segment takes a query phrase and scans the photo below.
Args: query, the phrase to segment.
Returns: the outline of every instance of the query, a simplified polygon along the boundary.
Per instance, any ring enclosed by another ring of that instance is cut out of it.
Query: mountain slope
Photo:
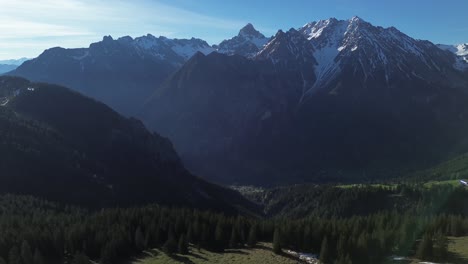
[[[17,68],[19,66],[7,64],[0,64],[0,74],[6,73],[11,71]]]
[[[52,85],[32,83],[23,79],[6,77],[0,77],[0,96],[7,99],[7,103],[0,107],[0,151],[2,158],[0,162],[0,191],[36,195],[51,199],[98,207],[110,205],[130,205],[154,202],[165,204],[222,210],[228,212],[234,212],[239,208],[251,206],[239,194],[206,182],[190,174],[183,166],[169,141],[154,133],[149,133],[139,120],[124,118],[103,104],[61,87]]]
[[[26,78],[35,81],[64,85],[107,104],[119,112],[128,116],[135,114],[146,99],[161,82],[176,70],[197,51],[209,53],[214,50],[205,42],[198,39],[168,39],[164,37],[157,38],[151,35],[147,35],[139,38],[123,37],[116,40],[109,36],[104,38],[101,42],[91,44],[89,48],[73,49],[54,48],[46,50],[38,58],[28,61],[9,74]]]
[[[376,27],[357,17],[347,20],[332,19],[309,23],[297,30],[280,31],[252,59],[214,54],[206,56],[196,55],[159,88],[144,108],[142,117],[148,124],[173,140],[176,147],[189,168],[218,181],[234,183],[277,184],[316,181],[344,180],[355,181],[395,176],[399,171],[427,166],[467,148],[465,137],[468,127],[466,117],[468,113],[467,76],[455,67],[456,58],[454,54],[442,50],[428,41],[415,40],[393,28]]]

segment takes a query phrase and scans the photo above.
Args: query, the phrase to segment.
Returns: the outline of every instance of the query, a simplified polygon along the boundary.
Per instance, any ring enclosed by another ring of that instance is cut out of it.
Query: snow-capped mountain
[[[219,45],[215,46],[217,52],[229,55],[233,55],[235,54],[247,57],[251,57],[261,50],[266,43],[267,43],[269,39],[255,29],[253,25],[249,23],[244,27],[240,31],[238,35],[228,40],[222,41]]]
[[[385,172],[395,167],[410,168],[418,162],[430,162],[456,149],[468,150],[463,144],[468,133],[468,97],[466,93],[468,77],[459,66],[459,47],[449,53],[428,41],[413,39],[393,27],[385,28],[372,25],[357,16],[347,20],[328,19],[309,23],[299,28],[279,32],[268,40],[250,24],[240,30],[238,36],[212,47],[200,39],[176,40],[149,35],[137,38],[125,37],[116,40],[107,37],[85,49],[49,49],[36,59],[26,62],[12,73],[37,81],[63,84],[108,104],[122,113],[140,116],[149,127],[170,138],[188,166],[200,175],[209,176],[215,181],[246,183],[285,182],[320,177],[337,168],[345,168],[348,172],[359,174],[368,169],[382,168]]]
[[[255,57],[255,58],[260,60],[265,59],[271,60],[275,64],[282,63],[286,64],[291,61],[294,61],[298,63],[305,63],[309,62],[316,63],[314,56],[314,47],[301,33],[294,29],[290,29],[289,31],[285,32],[281,30],[273,37]]]
[[[313,45],[315,50],[313,55],[317,62],[314,72],[318,81],[310,88],[311,92],[327,85],[345,71],[351,72],[353,75],[360,74],[363,82],[379,79],[390,85],[398,79],[422,79],[429,82],[438,81],[446,81],[447,77],[439,72],[452,71],[453,65],[452,58],[439,50],[436,46],[428,41],[416,40],[406,35],[393,27],[388,28],[376,27],[358,17],[354,17],[348,20],[338,20],[333,18],[316,22],[309,23],[299,29]]]
[[[194,38],[190,39],[170,39],[162,36],[157,38],[150,34],[135,39],[134,40],[126,38],[126,40],[138,47],[146,51],[150,51],[152,55],[164,59],[171,55],[171,51],[178,55],[185,61],[192,57],[195,53],[200,52],[204,54],[208,54],[216,50],[209,45],[203,40]]]
[[[456,63],[456,67],[463,70],[468,70],[468,43],[464,43],[466,44],[450,45],[446,45],[442,44],[436,45],[441,49],[449,51],[455,54],[458,58]]]
[[[54,83],[66,86],[76,90],[84,94],[102,101],[121,113],[128,115],[134,115],[157,86],[178,69],[196,52],[202,52],[207,54],[215,50],[204,41],[199,39],[169,39],[165,37],[155,37],[149,34],[141,37],[133,38],[128,36],[114,39],[110,36],[105,36],[102,41],[93,43],[87,48],[72,49],[52,48],[45,51],[37,58],[26,62],[10,74],[27,78],[34,81]]]
[[[388,171],[395,167],[410,168],[421,162],[433,161],[451,151],[463,140],[468,132],[465,118],[468,114],[468,96],[461,91],[467,87],[467,75],[455,68],[456,56],[427,41],[413,39],[393,27],[385,28],[372,25],[357,16],[347,20],[328,19],[309,23],[300,28],[279,32],[255,55],[239,56],[228,56],[214,53],[206,56],[196,55],[157,89],[144,108],[142,117],[148,125],[172,139],[187,164],[196,164],[191,169],[216,181],[250,183],[305,181],[318,177],[343,177],[342,174],[363,175],[363,171],[381,169]],[[382,171],[374,171],[373,178]]]

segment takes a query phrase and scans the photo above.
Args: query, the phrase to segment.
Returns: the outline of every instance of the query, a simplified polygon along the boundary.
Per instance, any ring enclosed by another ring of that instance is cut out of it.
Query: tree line
[[[191,249],[202,248],[212,251],[221,252],[229,248],[255,247],[259,241],[273,243],[274,252],[280,254],[286,249],[318,254],[323,263],[343,264],[352,263],[381,263],[390,255],[415,256],[425,260],[444,260],[447,256],[447,236],[468,236],[468,219],[464,213],[455,214],[433,209],[444,204],[425,194],[415,193],[415,188],[399,189],[407,198],[413,195],[422,196],[427,205],[418,202],[414,207],[417,211],[410,210],[404,213],[399,210],[389,208],[372,214],[346,217],[338,216],[310,216],[293,220],[289,218],[272,218],[266,219],[242,216],[226,215],[222,213],[182,208],[173,208],[154,205],[131,208],[112,208],[95,211],[54,203],[28,196],[8,195],[0,195],[0,264],[87,263],[91,260],[104,264],[114,263],[131,258],[148,249],[159,248],[168,254],[187,254]],[[436,188],[432,196],[440,198],[446,196],[445,192]]]

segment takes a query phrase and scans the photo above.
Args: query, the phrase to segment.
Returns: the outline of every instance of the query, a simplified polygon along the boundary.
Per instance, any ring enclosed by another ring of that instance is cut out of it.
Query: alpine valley
[[[149,34],[139,37],[104,38],[86,48],[49,48],[35,59],[0,61],[0,90],[0,264],[45,264],[262,263],[344,264],[439,263],[468,263],[468,44],[437,44],[413,38],[393,27],[385,28],[373,25],[357,16],[347,20],[330,19],[313,22],[266,36],[249,23],[236,35],[212,46],[202,39],[173,39]],[[188,2],[208,12],[207,1],[62,1],[3,1],[0,11],[0,19],[13,21],[0,26],[0,56],[11,56],[24,47],[38,48],[41,43],[77,43],[96,34],[107,34],[118,27],[135,33],[153,26],[176,31],[182,27],[194,32],[215,22],[218,30],[233,26],[228,17],[215,18],[178,8],[177,3]],[[250,1],[249,8],[258,7],[273,20],[270,7]],[[247,2],[231,1],[233,17],[236,9],[245,10]],[[297,13],[281,10],[285,19]],[[173,12],[187,17],[172,17]],[[17,38],[26,32],[32,36]]]
[[[218,183],[233,184],[277,185],[291,183],[334,181],[354,182],[390,179],[415,170],[424,169],[468,151],[468,69],[466,45],[436,45],[428,41],[414,39],[393,27],[385,28],[373,25],[358,17],[347,20],[328,19],[309,23],[301,27],[278,32],[270,38],[263,35],[250,24],[241,29],[238,35],[213,46],[200,39],[171,39],[149,35],[137,38],[123,37],[115,40],[109,36],[87,48],[75,49],[52,48],[7,74],[35,81],[60,84],[103,102],[122,114],[141,118],[146,126],[171,140],[185,165],[191,172]]]

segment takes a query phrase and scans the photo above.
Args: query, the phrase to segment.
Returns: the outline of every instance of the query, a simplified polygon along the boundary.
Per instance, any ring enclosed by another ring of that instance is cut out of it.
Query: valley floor
[[[147,256],[129,263],[132,264],[161,264],[184,263],[223,263],[256,264],[260,263],[271,264],[286,264],[290,263],[293,264],[298,263],[298,260],[289,255],[277,255],[272,252],[272,244],[266,243],[259,243],[257,247],[258,248],[250,249],[227,250],[223,253],[216,253],[207,251],[203,249],[199,250],[190,246],[190,254],[184,255],[177,254],[173,256],[169,256],[161,251],[156,249],[150,252],[146,252]]]

